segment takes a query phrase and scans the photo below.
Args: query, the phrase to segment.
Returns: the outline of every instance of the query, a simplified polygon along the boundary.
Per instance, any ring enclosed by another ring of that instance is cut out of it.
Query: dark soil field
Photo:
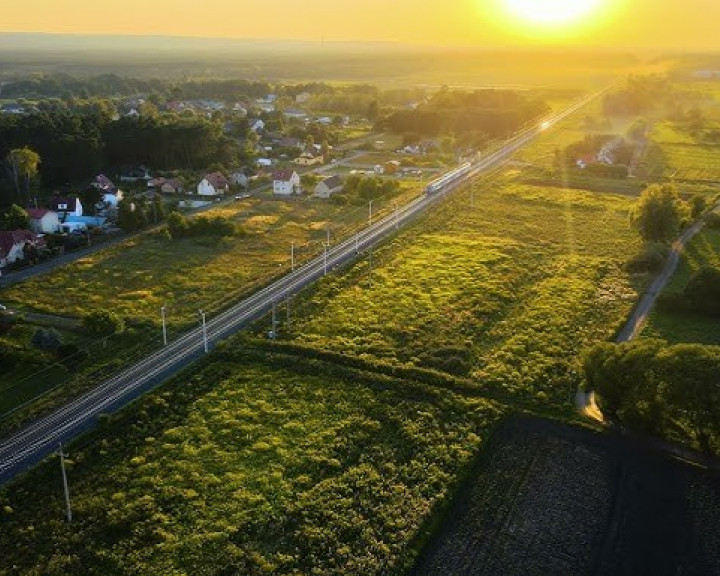
[[[524,575],[567,576],[592,575],[720,575],[720,473],[692,465],[610,435],[603,435],[543,420],[519,418],[508,421],[495,434],[465,491],[457,498],[411,574],[415,576]]]

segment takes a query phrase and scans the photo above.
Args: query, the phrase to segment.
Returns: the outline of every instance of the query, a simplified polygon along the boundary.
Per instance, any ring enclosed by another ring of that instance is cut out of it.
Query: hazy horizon
[[[271,4],[257,0],[234,3],[224,0],[208,0],[201,4],[178,4],[172,0],[132,0],[122,3],[99,0],[89,7],[84,0],[67,0],[61,4],[48,0],[28,0],[21,5],[10,5],[4,9],[0,33],[151,37],[273,41],[279,40],[322,42],[387,43],[395,45],[505,48],[534,46],[593,47],[624,49],[665,49],[695,51],[720,50],[720,42],[715,35],[715,22],[720,15],[720,5],[706,0],[688,0],[682,4],[669,0],[533,0],[457,0],[452,3],[428,0],[420,4],[410,0],[396,0],[391,4],[378,0],[341,6],[343,0],[316,0],[301,11],[289,0],[272,0]],[[561,13],[559,18],[554,18],[553,11]]]

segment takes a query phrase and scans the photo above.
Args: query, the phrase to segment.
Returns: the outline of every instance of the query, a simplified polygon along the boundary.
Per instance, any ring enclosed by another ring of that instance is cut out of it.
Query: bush
[[[211,217],[205,216],[199,216],[193,219],[188,219],[178,212],[174,211],[167,217],[168,231],[171,237],[175,239],[185,237],[208,236],[222,237],[239,235],[243,232],[234,221],[228,218],[220,216]]]
[[[692,309],[697,312],[714,316],[720,316],[720,269],[712,267],[703,267],[691,277],[684,291],[684,295]]]
[[[38,328],[34,333],[31,340],[31,343],[35,348],[46,351],[55,351],[63,342],[61,335],[54,329],[48,329]]]
[[[125,325],[123,319],[113,312],[102,310],[96,310],[86,315],[83,319],[83,324],[90,334],[97,337],[106,337],[114,334],[123,332]]]
[[[706,224],[707,228],[715,230],[720,230],[720,213],[713,212],[706,216]]]
[[[652,273],[659,272],[662,268],[668,255],[668,248],[662,244],[652,244],[645,247],[642,252],[636,255],[625,264],[625,270],[630,273]]]

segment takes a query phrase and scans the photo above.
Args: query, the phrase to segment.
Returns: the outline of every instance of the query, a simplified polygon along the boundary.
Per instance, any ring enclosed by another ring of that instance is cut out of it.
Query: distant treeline
[[[92,99],[70,107],[62,103],[41,102],[39,112],[28,115],[0,115],[0,158],[6,158],[11,149],[29,147],[40,155],[39,177],[44,187],[53,187],[80,182],[109,167],[144,164],[163,169],[203,169],[214,163],[231,165],[238,160],[242,151],[237,142],[223,134],[222,123],[199,116],[149,115],[138,118],[126,117],[113,121],[114,109],[106,102]],[[0,181],[0,192],[7,182]],[[0,179],[8,175],[2,170]]]
[[[547,104],[536,98],[529,98],[519,92],[507,90],[485,90],[467,93],[441,90],[433,98],[411,110],[400,110],[381,119],[378,123],[380,128],[400,133],[416,133],[425,136],[435,136],[443,134],[452,134],[459,135],[472,132],[483,133],[492,138],[506,136],[517,130],[526,123],[549,111]]]
[[[84,78],[75,77],[65,74],[45,75],[14,81],[3,86],[2,98],[22,98],[26,99],[112,97],[129,97],[141,95],[160,94],[166,98],[181,99],[215,99],[229,101],[245,98],[257,98],[267,95],[271,90],[270,84],[262,82],[253,82],[241,79],[217,80],[191,80],[180,82],[124,77],[113,74],[108,74]]]

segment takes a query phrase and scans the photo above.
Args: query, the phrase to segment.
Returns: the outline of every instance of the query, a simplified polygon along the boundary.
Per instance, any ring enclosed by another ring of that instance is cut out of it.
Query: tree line
[[[0,175],[0,204],[8,205],[13,202],[28,203],[30,183],[22,181],[28,171],[18,170],[18,166],[34,166],[32,172],[37,172],[40,184],[46,188],[55,188],[85,181],[102,171],[124,166],[147,164],[160,169],[202,169],[214,163],[232,165],[240,161],[243,151],[235,140],[224,134],[221,121],[197,116],[182,117],[171,114],[143,116],[139,118],[124,117],[116,120],[113,115],[113,107],[100,101],[85,101],[72,107],[60,102],[44,102],[37,113],[23,116],[0,115],[0,158],[5,159],[5,168]],[[32,150],[38,157],[31,158],[10,154],[15,150]],[[19,190],[19,182],[23,184],[24,193]]]
[[[506,137],[549,110],[546,103],[536,98],[530,98],[517,92],[506,90],[485,90],[468,93],[451,91],[446,89],[437,93],[427,102],[419,105],[414,109],[399,110],[380,119],[377,123],[378,128],[400,133],[415,133],[425,136],[437,136],[443,134],[464,134],[472,132],[482,133],[491,138]]]

